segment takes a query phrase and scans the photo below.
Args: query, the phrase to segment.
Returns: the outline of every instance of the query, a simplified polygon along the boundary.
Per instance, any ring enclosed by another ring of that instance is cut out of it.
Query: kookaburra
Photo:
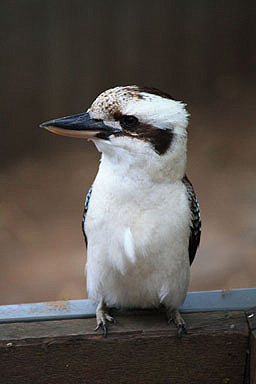
[[[41,126],[56,134],[92,140],[102,155],[98,172],[86,198],[82,225],[87,247],[87,262],[86,266],[88,298],[99,304],[96,311],[97,329],[102,328],[107,335],[107,322],[113,320],[109,313],[110,307],[133,308],[147,308],[158,307],[162,304],[166,309],[169,320],[173,320],[177,327],[179,336],[186,331],[185,324],[178,310],[185,298],[188,289],[190,276],[190,266],[195,256],[200,240],[201,227],[199,205],[192,186],[186,175],[187,130],[188,114],[183,103],[176,101],[167,94],[155,88],[133,86],[118,86],[99,95],[86,112],[46,122]]]

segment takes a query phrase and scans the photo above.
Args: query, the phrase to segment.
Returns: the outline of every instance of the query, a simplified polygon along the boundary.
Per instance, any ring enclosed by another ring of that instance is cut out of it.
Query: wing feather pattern
[[[199,246],[201,234],[201,226],[200,209],[198,200],[191,183],[187,177],[186,174],[183,178],[183,183],[185,184],[190,204],[191,214],[191,224],[190,228],[191,228],[189,243],[189,253],[190,265],[191,265],[195,257],[198,246]]]
[[[84,227],[85,222],[88,209],[90,197],[91,197],[92,190],[92,186],[91,186],[86,196],[85,200],[83,216],[82,221],[82,230],[84,235],[86,246],[87,247],[88,242]]]

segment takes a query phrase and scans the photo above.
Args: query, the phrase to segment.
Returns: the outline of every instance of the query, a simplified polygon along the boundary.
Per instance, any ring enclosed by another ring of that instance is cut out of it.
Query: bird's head
[[[168,153],[174,155],[176,151],[181,152],[178,157],[182,155],[186,158],[186,130],[188,122],[188,114],[183,103],[174,100],[167,94],[155,88],[141,87],[135,86],[122,86],[109,89],[98,96],[87,112],[54,120],[41,124],[41,127],[45,128],[54,133],[66,136],[82,138],[88,139],[93,141],[100,152],[108,155],[127,152],[132,156],[150,155],[155,158],[162,157],[168,157]]]

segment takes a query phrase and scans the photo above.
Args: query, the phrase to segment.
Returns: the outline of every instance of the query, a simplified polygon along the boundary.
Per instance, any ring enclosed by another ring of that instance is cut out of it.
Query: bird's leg
[[[187,334],[187,331],[186,324],[179,311],[177,310],[179,309],[169,310],[171,309],[167,310],[168,323],[170,323],[173,321],[177,328],[177,333],[179,338],[181,338],[183,334]]]
[[[108,336],[107,335],[108,328],[107,327],[107,321],[110,322],[115,323],[115,321],[114,317],[110,316],[108,312],[108,308],[104,302],[104,301],[102,298],[101,300],[97,307],[96,312],[96,319],[97,325],[95,329],[96,332],[99,328],[102,328],[103,330],[104,337]]]

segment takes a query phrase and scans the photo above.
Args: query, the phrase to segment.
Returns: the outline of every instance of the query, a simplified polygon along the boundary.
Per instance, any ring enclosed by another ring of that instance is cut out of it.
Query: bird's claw
[[[113,323],[116,324],[116,321],[114,317],[110,316],[107,312],[107,308],[102,300],[98,306],[96,312],[97,325],[95,329],[94,330],[95,332],[99,330],[100,328],[104,331],[103,332],[104,337],[107,337],[108,331],[107,322]]]
[[[169,324],[173,321],[177,328],[177,334],[178,338],[180,338],[184,335],[182,334],[188,334],[186,324],[182,317],[181,316],[178,310],[173,310],[170,315],[168,322]]]
[[[103,333],[104,337],[108,337],[107,336],[108,329],[106,324],[101,323],[99,324],[98,324],[94,330],[95,332],[99,330],[101,328],[103,329]]]
[[[102,324],[98,324],[94,330],[94,332],[98,331],[98,328],[99,330],[102,326]]]
[[[180,338],[184,335],[182,334],[187,334],[187,332],[188,334],[187,329],[185,324],[179,324],[177,327],[177,332],[178,338]]]
[[[108,321],[116,325],[117,323],[117,321],[114,317],[110,316],[109,315],[110,319]]]

